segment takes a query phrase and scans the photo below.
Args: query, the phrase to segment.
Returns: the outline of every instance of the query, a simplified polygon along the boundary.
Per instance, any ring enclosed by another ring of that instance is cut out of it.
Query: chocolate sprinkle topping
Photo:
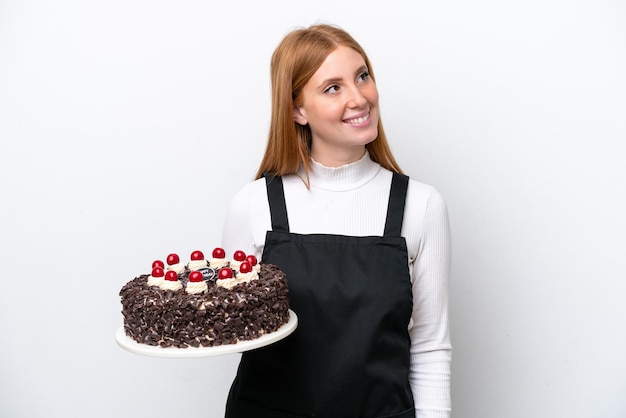
[[[289,320],[289,311],[288,288],[285,275],[276,265],[261,263],[259,279],[227,289],[217,285],[212,281],[207,281],[208,291],[202,294],[188,294],[184,289],[187,284],[188,270],[179,277],[184,288],[178,291],[163,290],[156,286],[147,286],[148,275],[144,274],[132,280],[122,287],[120,294],[126,335],[139,343],[155,346],[184,348],[191,347],[210,347],[256,339],[263,335],[277,330]]]

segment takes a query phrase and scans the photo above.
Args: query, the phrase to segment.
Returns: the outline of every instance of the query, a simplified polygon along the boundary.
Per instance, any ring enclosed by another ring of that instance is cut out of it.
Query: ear
[[[295,122],[303,126],[308,124],[308,122],[306,118],[302,113],[299,107],[298,107],[294,105],[293,108],[293,114]]]

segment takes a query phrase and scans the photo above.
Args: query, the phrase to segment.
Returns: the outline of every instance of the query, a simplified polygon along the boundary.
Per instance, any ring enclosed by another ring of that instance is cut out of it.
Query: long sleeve
[[[266,232],[271,228],[269,207],[264,180],[258,180],[248,184],[233,197],[223,226],[222,239],[222,244],[227,254],[233,254],[237,250],[243,251],[247,254],[254,254],[260,261]]]
[[[448,307],[448,285],[450,273],[451,244],[447,209],[443,198],[436,190],[432,189],[427,203],[415,258],[411,260],[414,301],[413,324],[410,333],[412,343],[410,352],[411,358],[410,381],[415,401],[417,418],[449,418],[451,411],[450,385],[451,347],[449,332]],[[406,212],[405,217],[412,215]]]

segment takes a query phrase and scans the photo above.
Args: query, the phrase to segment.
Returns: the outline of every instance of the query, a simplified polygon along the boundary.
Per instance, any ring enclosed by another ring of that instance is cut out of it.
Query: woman
[[[255,181],[244,187],[234,198],[223,229],[223,245],[230,254],[239,249],[279,266],[288,276],[291,308],[299,317],[298,327],[292,335],[273,345],[243,354],[226,408],[226,418],[292,418],[296,417],[361,418],[449,417],[450,411],[449,387],[451,350],[448,329],[447,283],[450,269],[450,249],[448,219],[444,199],[434,188],[404,176],[391,153],[380,121],[378,94],[369,59],[357,42],[345,31],[329,25],[317,25],[292,31],[283,39],[272,56],[272,116],[268,144]]]

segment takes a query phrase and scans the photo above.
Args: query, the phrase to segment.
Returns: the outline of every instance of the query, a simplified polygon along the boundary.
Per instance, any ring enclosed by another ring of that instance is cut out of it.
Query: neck
[[[340,191],[351,190],[358,188],[367,183],[381,170],[381,166],[370,159],[369,155],[366,151],[364,155],[359,161],[338,167],[329,167],[315,160],[312,161],[312,169],[309,173],[310,186],[320,189],[332,191]],[[306,175],[300,171],[300,177],[304,179]]]
[[[320,147],[312,147],[311,152],[311,158],[315,161],[327,167],[339,167],[359,161],[365,155],[365,146],[359,146],[357,147],[345,148],[329,150],[327,149],[320,149]]]

